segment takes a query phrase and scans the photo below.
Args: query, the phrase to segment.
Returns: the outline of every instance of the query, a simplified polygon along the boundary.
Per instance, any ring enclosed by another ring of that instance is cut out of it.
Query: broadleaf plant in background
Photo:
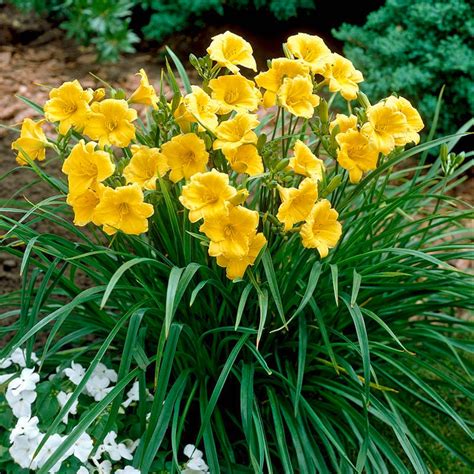
[[[464,181],[473,153],[456,154],[453,150],[472,122],[452,136],[419,143],[423,123],[414,105],[395,94],[374,103],[358,89],[364,78],[349,60],[330,51],[321,38],[301,33],[287,38],[284,57],[272,59],[264,71],[257,72],[251,44],[229,31],[214,37],[205,57],[189,57],[201,81],[192,84],[176,54],[169,52],[180,77],[176,77],[169,62],[156,88],[142,69],[138,88],[129,96],[111,86],[84,90],[77,80],[52,88],[47,103],[34,106],[40,120],[26,119],[13,145],[21,171],[36,174],[51,187],[51,196],[36,204],[14,196],[0,205],[1,250],[21,259],[22,288],[1,298],[0,305],[14,322],[0,330],[12,338],[1,351],[0,408],[5,415],[1,462],[7,472],[17,469],[18,449],[24,449],[23,462],[41,474],[68,467],[81,474],[93,473],[98,464],[132,473],[173,472],[427,472],[439,468],[429,449],[433,444],[470,471],[474,464],[465,449],[473,435],[467,411],[472,399],[472,324],[465,315],[472,307],[472,277],[461,264],[473,256],[466,224],[473,210],[452,191]],[[448,425],[464,439],[458,446],[442,433]],[[332,103],[341,95],[348,112],[335,114]],[[428,150],[439,150],[437,160],[427,163]],[[48,389],[56,402],[43,409]],[[433,414],[443,417],[442,425],[432,423]]]
[[[439,118],[438,130],[440,134],[454,133],[460,126],[474,116],[474,15],[471,2],[464,0],[434,1],[418,0],[387,0],[385,5],[368,15],[367,22],[362,26],[345,24],[333,32],[334,36],[345,43],[344,52],[347,57],[357,64],[367,80],[361,88],[376,101],[394,92],[401,94],[416,103],[424,120],[428,121],[434,116],[439,92],[445,87],[443,98],[443,112]]]

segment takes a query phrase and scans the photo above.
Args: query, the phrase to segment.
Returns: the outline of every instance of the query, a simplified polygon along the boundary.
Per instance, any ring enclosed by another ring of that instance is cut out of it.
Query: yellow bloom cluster
[[[66,199],[74,212],[74,223],[80,227],[93,222],[109,235],[119,232],[137,235],[147,232],[151,215],[157,220],[165,211],[154,212],[163,204],[163,189],[179,202],[181,212],[207,239],[209,256],[216,258],[217,265],[225,268],[228,279],[242,278],[266,245],[279,245],[298,233],[304,248],[315,249],[323,259],[341,238],[342,228],[333,198],[341,182],[359,183],[364,174],[376,168],[383,157],[410,143],[418,143],[423,123],[416,109],[405,98],[391,96],[374,105],[358,90],[363,76],[349,60],[331,51],[320,37],[301,33],[289,37],[284,47],[285,57],[269,60],[267,70],[258,73],[251,45],[238,35],[228,32],[214,36],[204,58],[195,58],[194,65],[202,80],[201,85],[190,85],[184,94],[178,88],[176,79],[169,70],[163,75],[173,87],[173,98],[156,91],[142,68],[139,72],[140,85],[127,99],[124,92],[112,89],[84,89],[78,81],[67,82],[50,91],[49,99],[44,105],[44,120],[25,119],[20,136],[12,145],[21,166],[44,160],[48,148],[63,157],[62,171],[67,177],[69,190]],[[324,96],[327,92],[340,95],[347,101],[349,114],[332,113]],[[57,139],[47,139],[43,127],[45,120],[56,125]],[[146,124],[140,121],[134,104],[149,107]],[[257,73],[248,78],[249,70]]]

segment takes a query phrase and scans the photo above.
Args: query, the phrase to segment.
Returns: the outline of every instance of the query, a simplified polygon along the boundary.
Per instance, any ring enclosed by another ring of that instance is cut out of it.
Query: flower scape
[[[112,87],[84,90],[76,79],[50,91],[50,98],[44,105],[44,119],[36,122],[26,118],[19,137],[12,145],[21,166],[44,160],[47,153],[57,153],[63,159],[62,170],[68,181],[67,203],[72,207],[77,227],[92,223],[111,236],[118,232],[134,235],[148,233],[169,199],[177,199],[198,232],[218,266],[225,268],[228,279],[243,278],[248,267],[254,265],[263,248],[278,241],[283,244],[292,235],[299,234],[302,246],[317,252],[322,259],[337,245],[343,231],[335,202],[325,199],[347,176],[351,184],[358,184],[365,174],[371,172],[394,150],[418,142],[423,123],[416,109],[405,98],[391,96],[374,105],[358,90],[363,76],[346,58],[331,52],[321,38],[301,33],[290,37],[284,47],[285,56],[268,61],[268,69],[257,73],[251,45],[239,36],[228,31],[213,38],[206,57],[191,60],[202,81],[200,85],[186,84],[186,92],[182,94],[173,75],[167,78],[173,87],[173,97],[165,97],[162,79],[158,93],[142,68],[139,88],[127,98]],[[347,101],[349,114],[337,113],[333,118],[328,109],[337,94]],[[47,137],[43,129],[46,120],[55,125],[58,135],[56,140]],[[147,106],[148,127],[140,120],[134,106]],[[328,102],[321,96],[325,90],[333,94]]]

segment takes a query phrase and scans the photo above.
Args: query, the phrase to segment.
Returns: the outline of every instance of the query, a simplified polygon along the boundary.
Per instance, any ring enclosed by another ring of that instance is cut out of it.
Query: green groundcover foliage
[[[256,10],[265,9],[276,18],[282,21],[297,15],[298,11],[314,8],[315,0],[136,0],[5,0],[23,11],[34,11],[62,21],[61,26],[69,36],[86,45],[94,44],[101,60],[117,60],[120,54],[134,51],[134,44],[138,42],[139,38],[131,25],[132,17],[137,24],[143,23],[142,33],[145,39],[161,41],[168,35],[178,32],[191,25],[202,25],[202,16],[208,13],[223,15],[230,9],[247,9]]]
[[[383,7],[369,15],[365,26],[357,26],[346,24],[333,33],[338,39],[345,41],[344,54],[355,63],[364,74],[366,81],[362,88],[371,97],[379,99],[395,91],[417,103],[422,116],[426,120],[433,116],[439,91],[445,85],[443,116],[440,119],[439,132],[451,133],[474,114],[474,17],[471,2],[466,0],[432,1],[420,0],[388,0]]]

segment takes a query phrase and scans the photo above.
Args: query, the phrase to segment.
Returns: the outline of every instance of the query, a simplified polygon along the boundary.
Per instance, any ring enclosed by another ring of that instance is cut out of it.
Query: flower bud
[[[321,99],[319,106],[319,116],[321,120],[322,123],[325,124],[328,122],[328,104],[326,100],[325,99]]]
[[[362,93],[364,92],[359,91],[357,95],[357,98],[361,106],[365,109],[371,106],[370,102],[366,94]]]
[[[249,195],[248,189],[244,188],[239,190],[238,190],[236,194],[230,199],[227,201],[229,202],[235,206],[237,206],[245,202]]]

